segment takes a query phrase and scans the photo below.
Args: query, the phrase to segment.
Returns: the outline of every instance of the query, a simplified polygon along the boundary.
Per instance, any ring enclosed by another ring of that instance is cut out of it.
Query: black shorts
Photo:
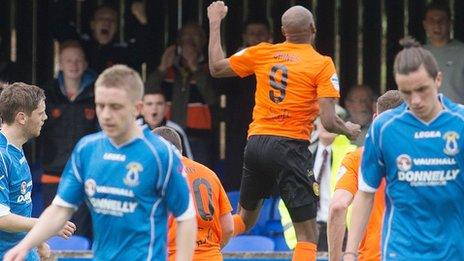
[[[240,203],[243,208],[247,210],[255,210],[261,199],[269,197],[276,184],[280,194],[288,210],[293,222],[300,222],[315,218],[317,213],[318,187],[312,170],[311,155],[308,141],[294,139],[283,137],[263,135],[258,135],[249,137],[244,154],[244,162],[241,186],[240,191]]]

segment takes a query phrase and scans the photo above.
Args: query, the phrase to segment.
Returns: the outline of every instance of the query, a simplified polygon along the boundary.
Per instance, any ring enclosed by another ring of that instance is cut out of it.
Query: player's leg
[[[280,164],[282,167],[278,176],[277,181],[282,198],[286,206],[292,220],[296,234],[297,242],[294,251],[293,260],[316,260],[317,250],[317,226],[316,221],[318,193],[318,187],[315,181],[310,160],[311,155],[308,148],[308,143],[304,141],[294,140],[282,140],[281,145],[278,149],[282,154],[279,158]]]
[[[233,216],[234,222],[234,235],[241,234],[253,228],[256,223],[259,216],[263,201],[263,199],[269,196],[274,184],[274,179],[266,175],[263,165],[267,165],[265,161],[262,160],[266,157],[262,157],[265,152],[269,142],[269,138],[266,136],[252,136],[248,141],[245,149],[244,162],[240,192],[240,199],[237,214]]]

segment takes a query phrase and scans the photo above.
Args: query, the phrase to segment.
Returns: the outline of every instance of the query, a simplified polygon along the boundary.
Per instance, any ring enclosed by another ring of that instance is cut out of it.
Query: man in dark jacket
[[[95,132],[99,129],[95,112],[94,95],[94,88],[95,74],[87,69],[87,64],[82,48],[77,41],[65,41],[60,46],[59,63],[60,69],[58,77],[54,79],[44,87],[46,98],[46,111],[49,118],[46,122],[39,140],[40,159],[44,171],[41,178],[42,188],[42,194],[45,206],[49,206],[55,196],[58,184],[63,170],[73,148],[80,138],[88,134]],[[75,233],[90,238],[92,237],[90,216],[85,206],[82,206],[74,215],[73,219],[79,229]]]

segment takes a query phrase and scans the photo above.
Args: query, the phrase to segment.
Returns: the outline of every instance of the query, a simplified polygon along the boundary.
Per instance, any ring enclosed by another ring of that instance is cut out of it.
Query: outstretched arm
[[[37,218],[31,218],[18,215],[11,213],[4,216],[0,217],[0,231],[4,231],[12,233],[21,232],[25,232],[29,231],[37,224],[38,220]],[[69,221],[60,228],[62,229],[58,231],[57,235],[67,239],[72,236],[76,228],[75,224]]]
[[[9,251],[7,253],[4,257],[4,260],[8,261],[13,260],[24,260],[25,256],[26,256],[28,251],[34,247],[39,246],[43,242],[60,231],[66,223],[71,217],[73,212],[72,208],[63,207],[52,204],[43,212],[39,219],[37,223],[20,243]]]
[[[351,140],[355,140],[361,133],[360,129],[360,125],[349,122],[344,122],[335,112],[335,108],[336,98],[320,98],[319,100],[320,114],[321,122],[326,130],[332,133],[341,134],[347,136]]]
[[[229,63],[228,59],[226,59],[221,43],[221,39],[220,30],[221,22],[226,15],[228,9],[224,2],[220,1],[216,1],[209,5],[207,10],[209,22],[209,31],[210,29],[208,50],[209,58],[209,66],[210,72],[212,76],[217,78],[228,77],[236,76],[237,75],[232,69]]]

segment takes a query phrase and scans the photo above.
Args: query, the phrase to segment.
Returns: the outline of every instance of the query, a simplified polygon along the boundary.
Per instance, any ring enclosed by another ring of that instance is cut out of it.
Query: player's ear
[[[25,125],[27,120],[27,116],[23,111],[22,113],[21,111],[17,113],[15,117],[15,122],[17,122],[22,125]]]
[[[311,23],[309,29],[312,36],[314,38],[317,32],[317,30],[314,24],[315,23]]]
[[[136,102],[135,105],[135,116],[138,117],[141,113],[143,107],[143,103],[142,100],[140,100]]]
[[[435,82],[437,86],[437,89],[439,89],[442,83],[443,76],[442,72],[438,72],[438,73],[435,79]]]
[[[284,36],[285,38],[286,34],[285,30],[283,26],[281,26],[281,31],[283,36]]]

